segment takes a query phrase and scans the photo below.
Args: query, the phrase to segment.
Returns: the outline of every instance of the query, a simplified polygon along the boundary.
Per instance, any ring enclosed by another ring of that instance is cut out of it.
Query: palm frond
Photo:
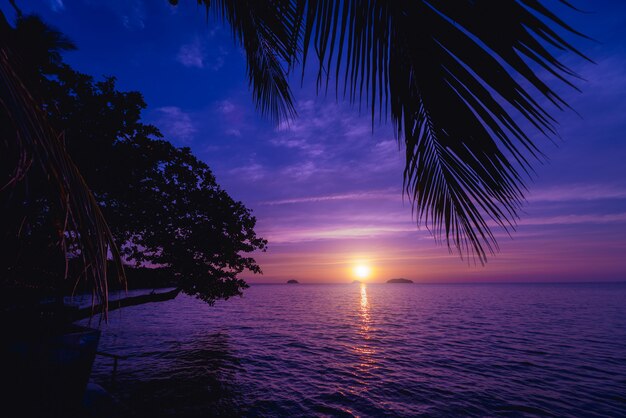
[[[405,42],[406,47],[398,49],[408,55],[414,64],[405,74],[405,79],[411,79],[420,103],[427,110],[428,122],[418,113],[414,130],[404,130],[407,158],[405,181],[407,193],[411,193],[419,214],[418,219],[432,218],[436,238],[445,235],[448,245],[453,244],[459,251],[475,255],[482,262],[486,262],[486,253],[497,249],[497,244],[488,222],[493,221],[506,229],[514,226],[524,199],[524,180],[519,173],[519,168],[529,174],[532,169],[528,156],[534,160],[541,159],[542,153],[519,123],[520,116],[545,135],[556,134],[555,121],[527,88],[522,87],[520,77],[525,79],[558,109],[568,105],[524,62],[523,55],[569,85],[568,76],[575,75],[544,48],[537,37],[562,49],[578,52],[524,6],[532,6],[549,18],[553,17],[535,1],[518,2],[510,0],[494,2],[458,2],[432,1],[415,12],[423,34],[420,42]],[[439,185],[440,178],[423,176],[419,169],[412,169],[420,151],[417,132],[425,132],[444,152],[423,163],[421,170],[430,171],[429,163],[443,168],[446,188]],[[395,119],[401,108],[405,119],[410,108],[398,102],[391,110]],[[562,21],[555,20],[560,26],[569,29]],[[413,102],[415,96],[404,98]]]
[[[212,1],[207,0],[198,0],[198,4],[203,4],[208,14],[211,10],[217,18],[230,24],[235,40],[245,50],[248,76],[255,103],[262,114],[267,116],[276,123],[293,118],[296,114],[293,97],[287,78],[289,69],[294,64],[296,47],[293,34],[297,32],[299,17],[295,3],[284,1],[225,0]]]
[[[556,134],[556,122],[543,103],[542,96],[558,110],[568,105],[545,80],[552,76],[575,89],[572,79],[578,76],[560,61],[552,51],[570,51],[586,59],[584,55],[559,35],[558,30],[582,36],[537,0],[406,0],[402,1],[362,0],[340,2],[331,0],[284,0],[278,3],[293,3],[300,16],[295,35],[300,46],[292,52],[306,63],[308,55],[315,53],[318,64],[317,86],[328,88],[329,81],[334,79],[335,86],[351,103],[368,104],[373,123],[377,112],[390,116],[406,146],[405,189],[412,201],[418,224],[426,223],[437,239],[445,240],[449,247],[474,256],[481,262],[498,248],[491,226],[491,221],[507,230],[514,228],[520,206],[524,203],[525,179],[532,175],[532,162],[543,158],[540,148],[530,137],[528,125],[549,137]],[[572,7],[567,1],[561,0],[562,5]]]
[[[510,230],[518,218],[518,211],[524,200],[525,182],[532,174],[532,163],[543,158],[539,146],[531,139],[529,126],[548,137],[556,134],[556,121],[543,102],[560,111],[569,106],[545,80],[552,77],[576,89],[572,80],[579,76],[558,59],[554,51],[573,53],[588,59],[558,32],[582,36],[538,0],[269,0],[264,1],[218,0],[217,13],[231,24],[248,57],[249,74],[258,107],[276,119],[294,114],[291,95],[280,62],[291,64],[301,61],[305,67],[312,53],[316,57],[318,91],[326,91],[332,80],[336,90],[352,103],[367,104],[374,124],[377,111],[380,118],[390,116],[400,138],[406,144],[405,189],[412,202],[418,225],[425,223],[436,237],[463,254],[472,254],[484,264],[487,254],[498,250],[491,222]],[[562,6],[574,8],[568,0],[557,0]],[[209,10],[210,0],[197,0]]]
[[[48,122],[45,113],[22,79],[17,69],[19,58],[12,50],[8,35],[9,25],[0,11],[0,26],[3,32],[0,38],[0,104],[14,128],[15,136],[4,140],[16,140],[20,154],[16,175],[23,176],[31,160],[40,165],[52,187],[56,189],[57,203],[67,215],[64,227],[60,232],[60,237],[66,250],[72,244],[76,246],[83,260],[86,279],[91,280],[95,300],[106,310],[108,300],[107,261],[110,252],[119,281],[125,283],[122,261],[105,220],[95,199],[77,168],[66,151],[60,137],[54,131]],[[14,177],[12,181],[20,180]]]

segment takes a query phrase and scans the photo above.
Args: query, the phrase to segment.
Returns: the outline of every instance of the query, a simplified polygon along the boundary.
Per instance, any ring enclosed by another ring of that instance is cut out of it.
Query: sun
[[[354,267],[354,272],[355,276],[361,279],[365,279],[369,277],[371,273],[371,269],[368,265],[364,264],[359,264]]]

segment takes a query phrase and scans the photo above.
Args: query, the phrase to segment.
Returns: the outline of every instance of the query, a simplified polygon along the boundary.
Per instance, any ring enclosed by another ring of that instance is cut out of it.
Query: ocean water
[[[243,297],[219,302],[213,307],[181,294],[176,300],[134,307],[112,312],[108,325],[102,325],[101,351],[124,356],[112,382],[112,359],[98,356],[91,378],[108,390],[119,403],[120,413],[133,417],[277,416],[402,417],[431,416],[523,416],[626,417],[626,284],[508,284],[436,285],[400,284],[300,285],[252,285]]]

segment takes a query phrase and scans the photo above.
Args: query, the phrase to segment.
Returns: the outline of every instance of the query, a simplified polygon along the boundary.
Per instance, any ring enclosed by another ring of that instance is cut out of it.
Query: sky
[[[269,241],[268,252],[254,254],[264,273],[260,276],[244,275],[250,283],[269,283],[297,279],[302,283],[349,282],[357,278],[355,267],[366,264],[370,273],[364,280],[377,283],[400,276],[419,282],[485,282],[626,281],[626,2],[622,0],[573,1],[584,13],[566,10],[554,1],[545,2],[576,28],[594,40],[566,37],[595,62],[591,63],[567,53],[561,59],[583,77],[576,83],[581,92],[554,83],[556,89],[575,111],[550,110],[559,122],[559,138],[552,141],[533,133],[548,161],[536,164],[517,229],[511,234],[495,229],[500,249],[484,266],[450,253],[445,245],[437,244],[426,228],[417,226],[408,200],[402,196],[403,151],[389,123],[376,124],[373,132],[369,114],[335,99],[335,94],[316,96],[314,76],[292,82],[299,117],[287,124],[274,125],[256,112],[247,80],[244,56],[234,43],[229,28],[207,17],[194,1],[182,1],[174,8],[165,0],[17,0],[24,13],[35,13],[71,38],[79,50],[65,54],[65,61],[78,70],[96,77],[115,76],[121,91],[140,91],[149,105],[143,115],[144,122],[155,124],[174,145],[187,146],[212,168],[219,184],[234,198],[243,202],[257,216],[257,233]],[[6,1],[0,5],[7,16],[14,16]]]

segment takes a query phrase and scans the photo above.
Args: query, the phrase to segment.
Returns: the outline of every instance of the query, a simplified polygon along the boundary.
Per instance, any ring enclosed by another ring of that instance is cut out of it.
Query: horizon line
[[[479,284],[561,284],[626,284],[626,279],[620,279],[616,280],[588,281],[475,281],[431,282],[413,281],[413,283],[406,283],[409,284],[434,285],[456,285]],[[299,280],[297,284],[318,285],[335,285],[358,284],[391,284],[386,281],[378,282],[370,282],[366,281],[354,282],[300,282]],[[250,282],[246,281],[247,284],[252,285],[273,285],[290,284],[286,281],[276,282]]]

